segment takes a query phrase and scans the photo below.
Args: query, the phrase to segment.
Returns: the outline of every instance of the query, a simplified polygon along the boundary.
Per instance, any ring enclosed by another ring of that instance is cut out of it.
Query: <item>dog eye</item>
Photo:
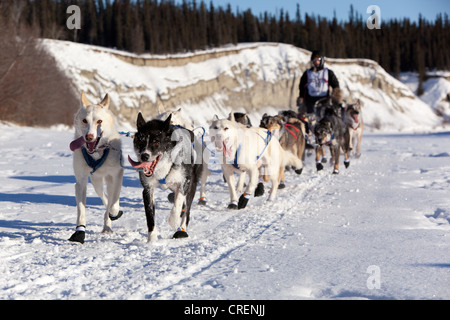
[[[155,140],[155,141],[152,142],[153,147],[158,147],[160,144],[160,142]]]
[[[228,129],[228,127],[226,127],[225,126],[224,131],[227,131]]]
[[[101,124],[102,122],[102,120],[98,120],[97,123],[97,124]]]
[[[87,123],[89,122],[85,119],[83,119],[82,121],[83,123]]]

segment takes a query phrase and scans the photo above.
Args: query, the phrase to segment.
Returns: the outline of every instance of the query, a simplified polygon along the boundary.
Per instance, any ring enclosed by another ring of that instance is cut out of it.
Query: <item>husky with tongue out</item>
[[[164,121],[156,119],[146,122],[140,112],[137,118],[137,130],[133,142],[136,155],[138,159],[134,161],[129,155],[128,160],[133,167],[140,170],[139,175],[143,189],[143,199],[148,229],[148,242],[156,240],[158,236],[155,224],[155,206],[154,189],[159,186],[172,190],[175,194],[174,205],[169,216],[169,224],[172,228],[177,230],[172,238],[184,238],[189,236],[186,231],[189,221],[191,204],[195,195],[197,184],[201,177],[203,169],[202,148],[202,143],[196,140],[192,131],[171,124],[171,115]]]
[[[119,209],[119,198],[123,176],[123,169],[121,165],[121,138],[116,128],[113,114],[109,110],[109,97],[107,93],[103,100],[98,104],[91,103],[82,91],[81,98],[82,106],[75,115],[74,123],[75,131],[75,140],[71,142],[69,147],[73,152],[73,166],[76,179],[77,227],[75,232],[69,240],[75,242],[84,243],[85,237],[86,221],[85,214],[87,185],[89,177],[97,194],[102,200],[106,208],[104,219],[103,232],[112,232],[111,221],[119,218],[123,214]],[[106,195],[103,189],[106,185]]]

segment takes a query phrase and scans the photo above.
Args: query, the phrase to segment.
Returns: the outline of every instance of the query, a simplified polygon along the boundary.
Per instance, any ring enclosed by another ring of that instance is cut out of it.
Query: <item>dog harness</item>
[[[91,175],[98,169],[103,165],[107,158],[110,151],[110,148],[105,148],[102,156],[100,159],[96,160],[90,156],[85,147],[81,147],[81,150],[87,165],[94,170],[90,172]]]
[[[297,141],[299,134],[299,129],[293,125],[288,123],[285,124],[285,129],[291,134],[294,136],[295,140],[296,141]],[[289,127],[292,127],[296,132],[296,134],[289,129]]]
[[[261,153],[257,156],[256,161],[257,161],[260,159],[268,145],[273,135],[270,130],[267,130],[267,135],[265,139],[264,138],[265,144],[265,145]],[[233,164],[232,164],[235,169],[240,170],[237,160],[241,149],[241,145],[239,145],[236,151],[236,153]]]

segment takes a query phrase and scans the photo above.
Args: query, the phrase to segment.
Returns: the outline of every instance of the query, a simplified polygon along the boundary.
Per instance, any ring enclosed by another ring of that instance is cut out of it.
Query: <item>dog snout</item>
[[[86,134],[85,138],[87,142],[90,142],[94,140],[94,134],[90,133]]]
[[[142,153],[140,156],[142,162],[146,162],[150,159],[150,155],[147,153]]]

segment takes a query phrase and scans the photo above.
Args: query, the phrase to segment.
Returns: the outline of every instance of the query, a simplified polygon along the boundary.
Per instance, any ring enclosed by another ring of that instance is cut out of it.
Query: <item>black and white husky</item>
[[[138,161],[134,161],[128,156],[129,163],[136,169],[142,169],[139,173],[140,180],[143,187],[143,199],[148,229],[148,242],[157,240],[157,229],[155,225],[155,206],[154,189],[159,186],[172,190],[175,194],[174,205],[169,216],[169,224],[172,228],[177,230],[172,238],[181,238],[188,237],[186,230],[189,222],[191,205],[195,195],[197,183],[201,178],[203,165],[202,160],[202,142],[196,142],[193,132],[184,128],[171,125],[171,115],[164,121],[156,119],[146,122],[140,112],[137,118],[137,130],[133,142]]]

